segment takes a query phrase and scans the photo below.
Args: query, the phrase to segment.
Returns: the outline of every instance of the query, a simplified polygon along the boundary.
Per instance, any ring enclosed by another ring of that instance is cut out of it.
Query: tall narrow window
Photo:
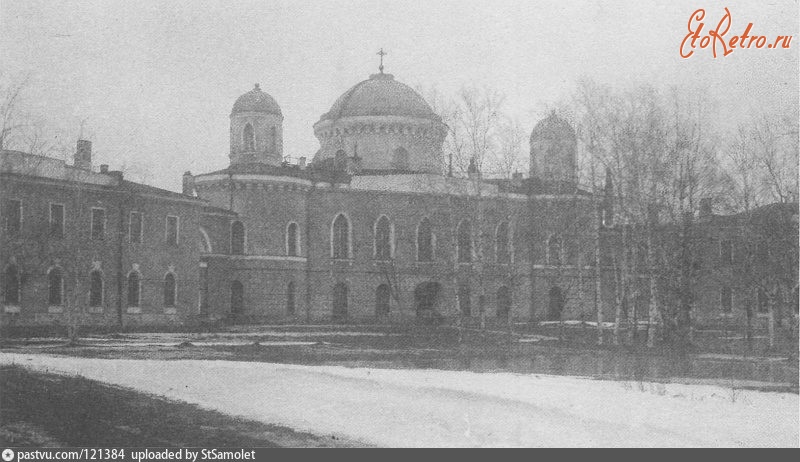
[[[21,230],[22,212],[22,204],[20,200],[6,200],[3,205],[3,223],[5,231],[8,236],[15,237],[19,235]]]
[[[730,313],[732,310],[732,290],[728,287],[724,287],[720,289],[720,304],[721,310],[725,313]]]
[[[732,263],[732,242],[729,240],[722,240],[720,243],[720,247],[719,254],[720,264],[724,265],[728,265]]]
[[[270,128],[270,142],[271,152],[273,153],[277,153],[277,138],[276,129],[274,126]]]
[[[376,290],[376,315],[379,317],[388,315],[390,310],[390,302],[391,292],[390,288],[388,284],[380,284]]]
[[[508,222],[503,222],[498,225],[496,233],[496,261],[501,264],[510,262],[510,240],[509,235],[510,231]]]
[[[166,241],[167,245],[172,246],[177,246],[179,238],[179,218],[176,216],[166,216]]]
[[[127,286],[127,307],[139,307],[140,303],[141,281],[140,275],[137,271],[133,271],[128,275]]]
[[[332,226],[332,258],[337,259],[350,259],[350,225],[347,219],[343,214],[339,214],[335,219]]]
[[[497,292],[497,317],[504,320],[508,320],[510,314],[512,302],[510,289],[506,286],[501,286]]]
[[[428,262],[433,261],[433,240],[432,227],[429,219],[427,217],[422,219],[417,229],[417,260],[423,262]]]
[[[460,283],[458,296],[459,308],[462,315],[467,317],[471,316],[471,299],[470,288],[467,283]]]
[[[375,225],[375,259],[377,260],[386,261],[392,259],[391,238],[391,225],[388,218],[385,216],[381,216],[377,221]]]
[[[245,251],[245,229],[243,223],[240,221],[234,221],[231,226],[231,254],[236,255],[243,255]]]
[[[103,302],[103,279],[101,271],[97,270],[93,270],[90,274],[90,283],[89,306],[92,307],[98,307],[102,306]]]
[[[565,261],[567,265],[577,265],[579,256],[578,253],[579,247],[574,237],[568,237],[562,242],[564,257],[565,255]]]
[[[143,217],[141,212],[132,211],[130,212],[129,225],[129,241],[132,243],[142,243],[143,225]]]
[[[250,152],[255,151],[255,142],[254,131],[252,125],[248,123],[245,126],[243,130],[243,141],[244,151]]]
[[[63,304],[63,274],[61,268],[55,267],[48,272],[49,295],[48,300],[50,306],[59,306]]]
[[[103,240],[105,237],[105,225],[106,221],[105,214],[105,209],[99,208],[91,208],[91,240]]]
[[[286,250],[288,256],[298,256],[298,225],[293,222],[287,226],[286,235]]]
[[[65,218],[64,209],[64,205],[50,203],[49,230],[50,237],[60,239],[64,237],[64,222]]]
[[[463,263],[467,263],[472,261],[472,246],[471,225],[469,221],[465,220],[459,224],[457,231],[457,261]]]
[[[290,281],[287,286],[287,303],[286,307],[287,315],[291,316],[295,314],[296,308],[296,304],[295,300],[296,296],[296,286],[294,281]]]
[[[9,305],[19,305],[20,301],[20,281],[18,268],[15,264],[11,264],[6,267],[4,274],[4,304]]]
[[[758,313],[767,313],[769,310],[768,300],[766,292],[763,288],[759,287],[757,290],[757,309]]]
[[[557,266],[561,264],[562,249],[562,245],[560,237],[554,235],[549,238],[548,244],[548,250],[547,254],[548,264],[552,266]]]
[[[164,307],[175,307],[176,299],[176,281],[175,277],[173,273],[166,273],[164,280]]]

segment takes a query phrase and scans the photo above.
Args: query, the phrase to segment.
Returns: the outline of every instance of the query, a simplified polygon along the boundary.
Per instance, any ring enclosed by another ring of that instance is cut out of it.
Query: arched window
[[[409,153],[404,147],[400,147],[394,150],[391,163],[391,167],[396,170],[409,170]]]
[[[270,128],[270,142],[271,152],[273,153],[277,153],[277,142],[276,129],[274,126]]]
[[[231,281],[231,296],[230,311],[232,315],[239,315],[243,313],[244,309],[244,289],[242,283],[237,280]]]
[[[141,284],[141,280],[140,275],[137,271],[131,271],[128,276],[127,307],[139,307],[140,303]]]
[[[245,229],[243,223],[240,221],[234,221],[231,226],[231,254],[236,255],[243,255],[245,251]]]
[[[497,263],[509,263],[511,258],[510,245],[510,230],[508,222],[503,222],[498,225],[496,232],[496,257]]]
[[[347,319],[348,297],[348,286],[344,283],[337,283],[333,289],[333,305],[332,316],[334,321],[343,321]]]
[[[254,132],[253,128],[251,124],[247,123],[243,130],[243,143],[244,151],[248,152],[255,151],[255,141]]]
[[[562,259],[562,243],[560,237],[553,235],[548,241],[548,245],[547,260],[548,264],[552,266],[556,266],[561,265]]]
[[[350,225],[348,219],[342,214],[338,214],[332,225],[332,233],[331,237],[332,241],[332,258],[337,259],[349,259],[351,254],[350,251]]]
[[[210,239],[206,231],[201,227],[199,229],[199,233],[198,248],[201,253],[212,253],[213,251]]]
[[[379,317],[388,315],[390,310],[390,300],[391,292],[390,288],[388,284],[380,284],[376,290],[376,315]]]
[[[472,261],[472,246],[471,225],[469,221],[465,220],[459,224],[457,231],[457,261],[463,263],[468,263]]]
[[[90,274],[90,283],[89,306],[92,307],[101,307],[103,303],[103,285],[104,285],[102,273],[100,270],[93,270]]]
[[[417,228],[417,261],[428,262],[433,261],[434,256],[433,247],[433,240],[432,227],[429,219],[427,217],[422,219]]]
[[[15,264],[11,264],[6,267],[4,278],[4,303],[7,305],[19,305],[20,301],[20,281],[18,268]]]
[[[296,287],[294,281],[290,281],[287,286],[287,302],[286,309],[287,315],[291,316],[295,314],[296,306],[295,308]]]
[[[391,226],[389,219],[385,216],[381,216],[376,222],[374,229],[375,240],[374,245],[374,255],[376,260],[386,261],[392,259]]]
[[[512,301],[511,296],[511,290],[506,286],[501,286],[497,292],[497,317],[501,319],[508,320],[510,314]]]
[[[63,274],[61,269],[57,267],[53,267],[48,273],[49,295],[48,299],[51,306],[59,306],[63,304]]]
[[[458,296],[459,308],[462,315],[467,317],[471,316],[471,299],[470,288],[467,283],[460,283]]]
[[[298,256],[299,252],[298,231],[298,225],[293,222],[288,224],[286,231],[286,251],[288,256]]]
[[[176,299],[176,280],[174,274],[170,272],[165,275],[164,282],[164,307],[175,307]]]

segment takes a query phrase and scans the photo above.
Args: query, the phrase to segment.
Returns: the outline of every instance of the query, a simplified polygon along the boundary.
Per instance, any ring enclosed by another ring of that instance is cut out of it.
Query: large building
[[[312,127],[321,146],[311,161],[284,162],[282,111],[276,100],[256,86],[235,101],[230,116],[230,165],[224,170],[194,175],[186,171],[181,194],[126,181],[120,171],[92,170],[91,144],[80,140],[73,164],[14,151],[0,151],[0,195],[2,199],[2,234],[0,242],[4,326],[46,324],[161,325],[225,319],[235,322],[443,322],[463,324],[594,318],[596,275],[601,274],[606,319],[614,319],[614,273],[608,257],[620,228],[613,228],[611,177],[607,179],[606,197],[597,199],[576,185],[577,138],[572,126],[553,112],[534,127],[530,137],[531,169],[528,178],[486,179],[474,167],[463,179],[445,175],[439,170],[447,128],[420,95],[382,70],[343,93]],[[601,271],[594,271],[597,228],[602,236]]]
[[[591,290],[590,268],[581,269],[573,241],[590,241],[595,224],[590,197],[578,190],[574,180],[576,147],[574,130],[553,114],[537,126],[531,138],[532,154],[536,159],[534,180],[487,181],[475,171],[468,179],[443,176],[439,166],[447,128],[419,94],[390,75],[380,72],[359,83],[340,96],[313,127],[321,146],[308,166],[302,157],[298,166],[284,163],[281,155],[281,108],[257,86],[237,100],[231,112],[230,166],[224,170],[184,177],[184,193],[206,200],[213,208],[202,215],[200,230],[204,251],[201,257],[201,312],[210,316],[228,316],[251,321],[291,320],[373,322],[412,321],[418,319],[526,319],[561,316],[561,312],[585,309],[577,300],[578,293]]]

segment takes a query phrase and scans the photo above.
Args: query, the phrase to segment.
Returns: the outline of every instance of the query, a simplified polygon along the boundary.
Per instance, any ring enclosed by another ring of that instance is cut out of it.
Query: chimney
[[[304,170],[306,167],[306,162],[307,158],[305,157],[300,157],[298,161],[298,167],[302,170]]]
[[[79,139],[77,142],[77,146],[76,151],[74,157],[74,167],[85,170],[91,170],[92,166],[92,161],[91,157],[92,145],[91,141]]]
[[[186,171],[183,175],[182,180],[182,192],[184,195],[193,196],[195,195],[195,184],[194,179],[190,171]]]
[[[109,168],[108,164],[101,164],[100,167],[100,173],[107,174],[108,174],[109,170]]]
[[[700,200],[698,219],[707,219],[711,217],[713,213],[712,212],[712,199],[707,197]]]

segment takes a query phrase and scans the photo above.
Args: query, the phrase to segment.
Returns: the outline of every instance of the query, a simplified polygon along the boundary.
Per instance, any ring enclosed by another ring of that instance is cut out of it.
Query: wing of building
[[[613,191],[610,175],[602,197],[595,198],[577,185],[575,129],[553,112],[532,129],[530,176],[487,180],[474,167],[463,179],[446,175],[442,168],[443,144],[448,128],[419,94],[383,71],[359,82],[337,99],[312,127],[321,147],[317,152],[294,163],[285,162],[281,106],[257,85],[235,101],[230,116],[230,165],[224,170],[184,176],[181,194],[126,181],[121,172],[92,169],[90,142],[79,141],[74,164],[14,151],[0,152],[0,193],[2,197],[2,324],[8,326],[84,324],[129,326],[197,323],[220,320],[245,323],[322,322],[407,323],[495,323],[594,318],[596,275],[604,279],[602,295],[607,319],[613,319],[615,271],[611,256],[621,234],[613,219]],[[600,242],[600,271],[595,271],[596,243]]]

